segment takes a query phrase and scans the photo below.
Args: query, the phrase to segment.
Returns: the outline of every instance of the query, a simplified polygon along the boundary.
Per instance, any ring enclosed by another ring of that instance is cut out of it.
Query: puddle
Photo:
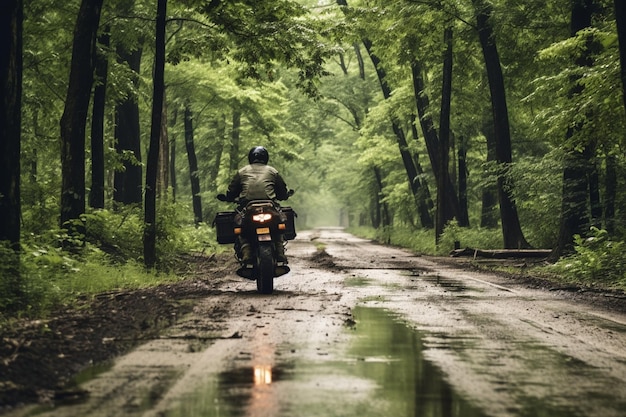
[[[468,288],[463,282],[459,280],[455,280],[438,276],[423,276],[421,279],[436,286],[441,287],[447,291],[454,292],[464,292],[468,290]]]
[[[371,284],[372,280],[368,278],[356,276],[351,276],[353,277],[347,278],[344,281],[344,285],[350,287],[365,287]]]
[[[349,348],[341,353],[331,352],[313,359],[301,359],[294,355],[275,366],[257,364],[251,367],[237,367],[217,375],[191,398],[182,398],[177,408],[165,413],[165,417],[219,416],[224,417],[246,416],[353,417],[383,416],[406,417],[483,417],[484,413],[460,396],[443,378],[439,370],[422,357],[423,342],[422,336],[399,321],[384,309],[360,307],[354,310],[355,326],[345,330],[352,335],[348,342]]]

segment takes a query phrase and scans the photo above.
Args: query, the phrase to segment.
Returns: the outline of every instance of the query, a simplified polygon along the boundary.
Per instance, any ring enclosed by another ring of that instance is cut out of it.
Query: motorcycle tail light
[[[252,216],[252,220],[256,222],[260,222],[261,223],[271,220],[272,216],[271,214],[267,213],[259,213],[261,214],[256,214]]]

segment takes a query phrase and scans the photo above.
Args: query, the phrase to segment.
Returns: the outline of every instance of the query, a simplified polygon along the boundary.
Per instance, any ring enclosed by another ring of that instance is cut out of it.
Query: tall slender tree
[[[573,237],[578,234],[583,234],[590,223],[588,210],[589,184],[588,174],[589,170],[589,158],[587,152],[581,152],[577,146],[566,143],[563,171],[562,200],[561,217],[558,241],[550,257],[551,260],[556,260],[565,253],[573,251]],[[595,7],[595,0],[571,0],[571,19],[570,34],[573,38],[582,30],[591,26],[592,18]],[[577,58],[575,64],[582,67],[592,65],[590,44],[586,41]],[[584,86],[575,76],[572,80],[570,95],[572,97],[583,92]],[[571,125],[566,132],[566,139],[568,143],[582,125]],[[583,144],[583,148],[587,148],[588,144]]]
[[[64,110],[60,123],[61,141],[62,185],[61,196],[61,212],[60,221],[62,226],[71,232],[84,233],[84,226],[79,218],[85,213],[85,131],[91,91],[94,80],[94,73],[96,58],[96,41],[103,0],[82,0],[76,22],[73,38],[72,60],[70,70],[70,75]]]
[[[475,8],[478,34],[486,66],[487,74],[491,96],[497,161],[503,172],[498,175],[498,195],[500,208],[501,224],[505,248],[517,249],[530,247],[523,234],[519,220],[516,204],[511,195],[513,187],[512,179],[505,173],[512,161],[512,154],[509,119],[503,75],[493,29],[490,20],[492,16],[492,6],[484,0],[472,0]]]
[[[16,250],[20,241],[20,176],[21,122],[22,72],[22,40],[23,6],[22,0],[10,0],[2,3],[0,7],[0,83],[3,93],[0,102],[0,225],[0,240],[8,240]]]
[[[153,269],[157,263],[156,244],[157,220],[156,209],[157,183],[161,130],[165,85],[164,81],[165,63],[165,41],[167,0],[158,0],[157,5],[155,36],[155,56],[153,82],[153,92],[151,126],[150,141],[147,163],[144,211],[144,220],[145,224],[143,241],[144,245],[144,263],[147,268]]]
[[[23,0],[10,0],[2,3],[0,7],[0,86],[3,92],[0,102],[0,241],[8,241],[14,255],[5,257],[0,285],[5,300],[14,300],[13,306],[6,307],[19,308],[21,291],[20,260],[20,217],[21,213],[20,182],[21,167],[20,162],[21,138],[22,57],[22,50]]]
[[[196,226],[203,220],[202,213],[202,205],[200,191],[200,183],[199,172],[194,139],[193,115],[189,103],[186,102],[184,112],[184,130],[185,142],[189,166],[189,170],[192,195],[192,200],[194,215],[194,222]]]
[[[106,55],[106,51],[100,51],[97,55],[95,73],[97,81],[94,91],[91,131],[91,185],[89,197],[89,203],[92,208],[104,208],[105,204],[105,174],[104,137],[105,105],[106,91],[108,72],[108,59]],[[99,37],[99,41],[101,48],[106,49],[109,47],[110,39],[110,25],[105,30]]]

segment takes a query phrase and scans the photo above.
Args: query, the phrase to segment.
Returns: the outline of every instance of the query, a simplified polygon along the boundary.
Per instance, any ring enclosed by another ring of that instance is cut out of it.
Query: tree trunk
[[[84,236],[84,226],[80,219],[85,211],[85,134],[87,115],[93,82],[96,57],[96,38],[103,0],[82,0],[74,31],[72,57],[69,82],[64,111],[60,122],[62,179],[60,224],[71,233],[77,233]]]
[[[444,172],[439,165],[439,140],[429,109],[429,99],[424,91],[425,87],[422,74],[422,68],[420,62],[415,58],[411,64],[412,78],[416,103],[420,122],[433,172],[437,183],[442,182],[445,187],[444,192],[446,202],[444,205],[444,218],[449,219],[458,218],[459,206],[458,198],[447,170]],[[438,178],[443,173],[445,178]]]
[[[376,198],[378,225],[373,226],[377,228],[381,226],[384,227],[391,225],[391,220],[387,203],[383,201],[383,194],[382,196],[383,188],[382,175],[378,166],[373,168],[377,189]]]
[[[194,222],[196,226],[203,220],[201,199],[200,192],[200,182],[197,158],[195,150],[193,124],[193,119],[191,109],[187,103],[184,112],[184,126],[185,142],[188,159],[190,174],[190,179],[192,195],[192,201],[194,216]]]
[[[603,213],[600,195],[600,182],[597,161],[595,156],[596,152],[596,146],[588,145],[585,150],[584,155],[587,162],[587,174],[589,190],[589,196],[591,220],[590,224],[598,228],[602,228],[602,215]]]
[[[144,254],[144,260],[146,267],[150,269],[154,268],[157,260],[156,251],[156,191],[158,168],[162,115],[164,99],[165,39],[167,0],[157,0],[157,6],[155,40],[155,57],[153,81],[153,95],[151,125],[150,142],[148,154],[146,173],[145,205]]]
[[[166,196],[169,186],[169,144],[167,120],[167,109],[166,90],[164,89],[163,107],[161,119],[160,142],[159,161],[157,181],[157,196],[159,197]]]
[[[565,149],[563,176],[561,217],[559,235],[557,243],[549,258],[550,261],[555,261],[564,254],[573,251],[573,239],[575,234],[584,234],[589,226],[589,219],[587,206],[589,195],[588,172],[588,158],[576,149]],[[594,0],[571,0],[572,9],[570,35],[574,36],[581,30],[591,26],[594,4]],[[581,67],[592,65],[589,50],[583,50],[574,62]],[[579,93],[585,87],[575,80],[570,94]],[[568,129],[566,139],[570,139],[579,127],[575,126]]]
[[[459,140],[458,153],[458,184],[459,206],[459,213],[458,222],[461,227],[470,227],[468,208],[467,185],[467,178],[468,170],[466,161],[467,151],[467,139],[462,135]]]
[[[170,142],[170,174],[172,193],[172,201],[176,202],[177,183],[176,168],[176,140],[175,136],[172,136]],[[171,126],[175,126],[177,119],[178,111],[175,106],[172,117],[170,121]]]
[[[438,244],[447,222],[453,220],[453,218],[448,218],[449,211],[445,209],[447,201],[446,196],[447,185],[446,180],[449,179],[449,154],[450,132],[451,92],[452,91],[453,49],[452,39],[453,32],[451,27],[447,27],[444,31],[444,45],[446,45],[443,62],[443,75],[441,105],[440,120],[438,163],[439,173],[437,177],[437,203],[435,233],[437,245]]]
[[[21,212],[20,189],[21,167],[20,163],[21,141],[21,105],[23,60],[22,62],[23,5],[22,0],[5,0],[0,7],[0,86],[3,92],[0,101],[0,241],[7,241],[13,250],[14,256],[5,256],[4,273],[0,280],[0,287],[7,311],[21,308],[22,298],[20,270],[20,216]]]
[[[216,191],[218,190],[216,185],[222,159],[226,146],[225,136],[226,138],[226,125],[225,116],[222,114],[214,119],[213,125],[215,140],[214,139],[215,147],[215,159],[209,171],[209,175],[207,187]]]
[[[105,202],[105,173],[104,150],[104,135],[105,103],[108,72],[108,60],[105,54],[97,53],[95,73],[97,82],[94,92],[92,115],[91,136],[91,185],[89,197],[89,201],[90,207],[98,209],[104,208]],[[107,26],[104,33],[100,35],[99,42],[104,48],[108,49],[110,42],[110,27]]]
[[[421,180],[424,176],[424,171],[421,165],[419,155],[415,153],[412,158],[416,167],[418,176],[418,180],[420,183],[420,195],[429,213],[434,210],[434,205],[428,184],[425,180]],[[419,136],[417,127],[416,122],[416,116],[412,114],[411,119],[411,127],[412,137],[413,141],[417,143],[419,140]]]
[[[512,161],[512,154],[509,121],[503,75],[492,27],[489,20],[492,14],[492,9],[490,5],[482,0],[473,0],[476,11],[478,33],[485,61],[491,96],[496,146],[497,161],[501,168],[506,170]],[[504,248],[511,249],[521,249],[530,247],[522,232],[515,202],[511,197],[509,190],[514,189],[510,177],[505,173],[498,174],[498,193]]]
[[[359,71],[359,76],[361,80],[365,80],[365,67],[359,44],[355,42],[353,46],[354,50],[357,60]]]
[[[237,109],[233,109],[232,122],[231,142],[230,153],[230,172],[232,173],[238,170],[239,165],[240,143],[240,134],[241,116],[241,112]]]
[[[606,155],[605,182],[605,194],[604,215],[605,227],[609,234],[615,233],[615,204],[617,192],[617,166],[616,157],[613,155]]]
[[[141,164],[142,158],[140,138],[140,125],[138,99],[135,95],[126,97],[121,103],[116,105],[115,114],[116,123],[115,128],[115,149],[122,159],[124,170],[116,171],[114,177],[114,189],[113,200],[119,203],[140,205],[143,199],[142,190],[142,168]],[[119,62],[126,62],[134,73],[132,82],[135,89],[139,83],[139,75],[142,53],[142,48],[129,53],[121,48],[118,48]],[[136,161],[130,160],[122,154],[131,152]]]
[[[490,180],[488,185],[483,186],[482,193],[481,216],[481,228],[495,229],[498,225],[498,217],[496,213],[497,202],[498,198],[497,193],[497,185],[492,185]],[[493,125],[491,124],[485,123],[483,127],[483,134],[486,138],[487,162],[489,163],[497,160],[495,138],[493,132]]]
[[[622,93],[625,109],[626,107],[626,2],[623,0],[614,0],[615,14],[619,44],[619,50],[622,87]]]

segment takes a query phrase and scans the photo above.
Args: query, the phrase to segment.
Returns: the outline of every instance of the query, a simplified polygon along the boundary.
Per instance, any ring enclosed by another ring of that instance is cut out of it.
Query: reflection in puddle
[[[380,405],[384,414],[378,415],[422,417],[473,417],[484,416],[483,412],[461,397],[444,379],[439,369],[424,359],[422,352],[424,345],[421,335],[396,319],[393,315],[385,310],[361,307],[354,310],[354,315],[357,323],[355,332],[356,340],[349,353],[357,359],[353,371],[360,376],[376,381],[378,387],[374,393],[376,398],[383,399],[386,403]]]
[[[423,342],[420,334],[400,322],[385,310],[361,307],[354,310],[356,325],[348,331],[351,335],[347,352],[340,354],[334,353],[307,359],[294,355],[287,362],[271,366],[264,364],[232,369],[217,375],[210,384],[190,398],[183,398],[177,409],[168,411],[164,416],[206,417],[210,416],[231,417],[239,416],[358,417],[484,417],[484,413],[461,397],[443,378],[439,370],[422,357]]]
[[[254,375],[254,385],[257,386],[264,385],[268,385],[272,383],[272,367],[268,365],[255,365],[253,369]]]
[[[423,276],[422,280],[426,281],[439,287],[441,287],[448,291],[453,292],[463,292],[468,290],[467,286],[461,281],[443,277],[436,275],[438,276]]]

